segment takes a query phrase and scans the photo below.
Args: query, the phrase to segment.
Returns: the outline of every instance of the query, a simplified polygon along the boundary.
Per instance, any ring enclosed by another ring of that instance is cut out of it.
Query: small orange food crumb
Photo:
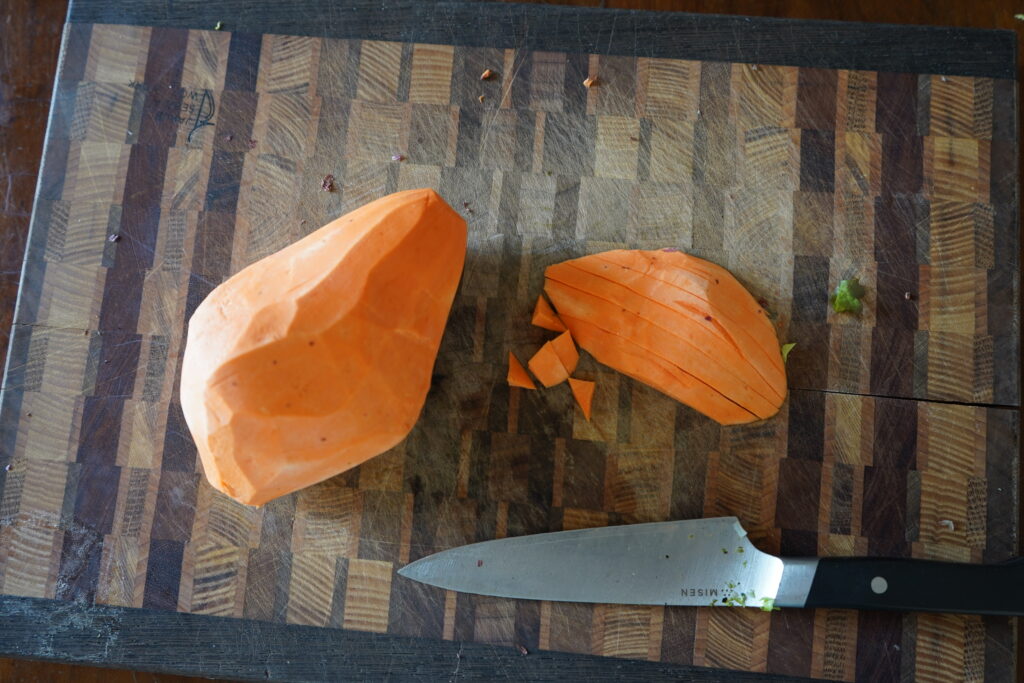
[[[489,80],[494,77],[495,73],[489,68],[483,71],[480,77],[481,80]]]
[[[589,76],[583,81],[583,85],[588,88],[590,88],[598,84],[598,78],[595,76]]]

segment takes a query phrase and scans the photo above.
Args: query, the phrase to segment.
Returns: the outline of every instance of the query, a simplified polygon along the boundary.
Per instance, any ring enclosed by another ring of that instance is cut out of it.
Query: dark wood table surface
[[[0,5],[0,181],[0,336],[0,355],[6,350],[27,231],[66,5],[59,1],[8,0]],[[999,28],[1021,30],[1024,24],[1013,16],[1019,8],[1010,0],[991,0],[976,3],[915,1],[839,3],[763,1],[704,2],[680,0],[612,0],[608,2],[564,2],[560,4],[805,18]],[[516,669],[518,674],[539,677],[571,677],[583,671],[606,676],[687,677],[685,668],[545,654],[536,656],[536,665]],[[199,680],[178,676],[91,668],[58,663],[8,659],[0,661],[0,680],[191,680]],[[407,675],[438,676],[440,660],[463,661],[462,673],[481,675],[497,672],[494,664],[478,664],[489,659],[500,663],[505,654],[483,646],[467,646],[464,656],[451,658],[440,645],[437,658],[424,658],[422,669],[402,671]],[[364,648],[362,662],[383,661],[399,652],[395,660],[408,662],[409,651],[387,638],[366,637],[350,643]],[[54,614],[55,620],[65,619],[69,639],[86,640],[86,631],[76,631],[67,612]],[[124,660],[117,662],[124,667],[159,668],[153,662]],[[52,648],[56,658],[75,647],[62,649],[59,642]],[[383,670],[372,666],[363,670],[380,674]],[[730,673],[727,680],[739,680],[740,674]],[[102,662],[98,652],[92,659]],[[44,657],[42,647],[34,650]],[[194,628],[206,628],[197,621]],[[351,676],[360,669],[348,669]],[[187,621],[188,615],[176,615]]]

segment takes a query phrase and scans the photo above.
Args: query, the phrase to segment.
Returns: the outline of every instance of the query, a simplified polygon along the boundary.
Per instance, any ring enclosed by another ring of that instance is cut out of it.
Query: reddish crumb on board
[[[481,80],[490,80],[495,76],[495,72],[488,68],[483,71],[480,77]]]
[[[402,154],[394,154],[391,158],[392,161],[401,162],[405,160],[407,158]]]
[[[526,647],[521,644],[517,643],[516,646],[518,650],[521,655],[525,656],[529,654],[529,652]]]
[[[598,84],[598,76],[589,76],[583,81],[583,85],[588,88],[590,88]]]
[[[248,142],[249,148],[254,150],[257,145],[257,140],[250,138]]]
[[[333,192],[335,189],[335,179],[333,175],[329,174],[323,178],[321,186],[321,190],[328,192]]]

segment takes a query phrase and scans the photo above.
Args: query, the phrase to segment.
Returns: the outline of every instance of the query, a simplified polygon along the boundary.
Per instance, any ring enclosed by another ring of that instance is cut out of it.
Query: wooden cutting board
[[[405,580],[394,571],[410,560],[462,543],[535,532],[704,516],[737,515],[762,550],[793,555],[882,555],[997,562],[1017,553],[1019,426],[1019,324],[1015,83],[1001,79],[195,30],[73,23],[68,31],[0,416],[0,593],[360,630],[830,678],[979,680],[1012,672],[1015,619],[819,610],[743,610],[556,604],[458,595]],[[224,278],[343,213],[388,192],[434,186],[470,223],[468,261],[421,419],[405,443],[359,468],[258,509],[238,505],[206,485],[177,400],[185,324],[198,302]],[[566,385],[537,393],[507,388],[506,353],[527,357],[551,335],[528,324],[546,264],[619,247],[677,247],[729,267],[775,315],[781,340],[798,344],[789,358],[790,397],[779,416],[755,425],[725,428],[584,356],[577,375],[598,381],[593,420],[583,421]],[[839,279],[857,275],[869,290],[862,317],[838,316],[829,310],[828,293]],[[320,188],[329,173],[337,190]]]

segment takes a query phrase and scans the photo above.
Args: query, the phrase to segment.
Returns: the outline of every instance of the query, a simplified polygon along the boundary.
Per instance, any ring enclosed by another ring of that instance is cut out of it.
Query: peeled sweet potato
[[[744,423],[770,417],[780,409],[787,392],[785,371],[776,333],[764,310],[729,272],[713,263],[676,251],[613,250],[552,265],[545,271],[545,291],[576,342],[601,362],[647,384],[724,424]]]
[[[198,306],[190,321],[181,377],[181,403],[185,419],[197,445],[207,479],[216,488],[242,503],[257,505],[338,474],[394,446],[406,436],[418,418],[427,393],[438,348],[463,267],[466,245],[466,222],[433,191],[425,189],[392,194],[354,210],[286,248],[246,268],[220,285]]]

